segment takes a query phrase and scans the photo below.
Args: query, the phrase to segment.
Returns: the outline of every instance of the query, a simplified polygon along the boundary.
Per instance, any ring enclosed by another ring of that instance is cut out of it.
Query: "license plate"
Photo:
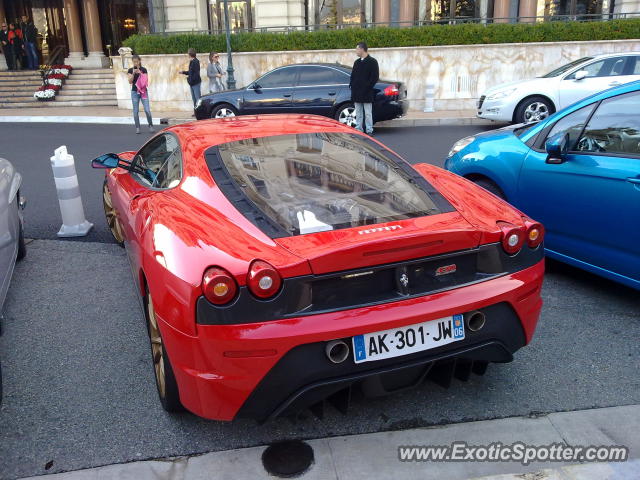
[[[463,317],[460,313],[452,316],[399,328],[355,336],[352,339],[355,363],[379,360],[396,357],[427,350],[458,341],[463,340],[465,336]]]

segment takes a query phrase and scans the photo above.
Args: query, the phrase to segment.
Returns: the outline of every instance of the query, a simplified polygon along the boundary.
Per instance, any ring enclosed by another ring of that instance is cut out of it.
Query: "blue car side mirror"
[[[569,134],[565,132],[558,133],[547,139],[545,146],[546,151],[548,155],[546,161],[547,164],[560,164],[565,162],[567,153],[569,146]]]
[[[117,154],[112,153],[108,153],[100,156],[92,160],[92,168],[106,169],[110,169],[118,167],[120,159]]]

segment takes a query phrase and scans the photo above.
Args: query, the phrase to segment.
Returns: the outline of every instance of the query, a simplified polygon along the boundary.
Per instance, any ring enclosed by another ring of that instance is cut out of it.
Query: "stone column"
[[[494,20],[495,23],[508,23],[508,20],[510,8],[510,0],[496,0],[494,4],[494,8],[493,17],[499,20]]]
[[[400,26],[406,27],[411,26],[415,18],[415,0],[400,0],[399,11],[399,18]]]
[[[520,0],[519,7],[519,21],[525,23],[535,23],[536,19],[534,18],[537,13],[537,0]]]
[[[65,60],[65,64],[69,64],[75,68],[82,68],[84,58],[80,20],[79,13],[76,0],[64,0],[64,15],[68,40],[69,51],[69,55]]]
[[[388,23],[390,20],[390,0],[375,0],[375,10],[374,23]]]
[[[97,0],[83,0],[84,29],[87,41],[87,45],[89,53],[83,64],[86,68],[100,68],[107,67],[109,63],[108,59],[104,55],[102,46],[101,29],[98,10]]]

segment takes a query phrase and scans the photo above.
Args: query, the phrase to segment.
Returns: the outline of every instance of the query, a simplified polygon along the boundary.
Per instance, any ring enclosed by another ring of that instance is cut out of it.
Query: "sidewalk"
[[[134,124],[131,111],[120,109],[116,107],[72,107],[62,109],[58,107],[39,107],[37,108],[0,109],[0,122],[36,122],[69,123],[118,124]],[[498,123],[483,119],[477,118],[475,110],[463,110],[459,111],[441,111],[426,113],[419,111],[409,111],[407,115],[401,118],[377,123],[376,127],[444,126],[469,125],[499,125]],[[189,112],[179,111],[172,112],[157,112],[153,119],[155,124],[173,125],[192,121],[196,119],[190,116]],[[142,112],[141,122],[144,126],[146,121]]]
[[[635,480],[640,480],[640,404],[570,412],[562,412],[536,417],[518,417],[406,430],[312,440],[308,441],[314,452],[314,464],[298,478],[305,480],[372,480],[376,479],[431,480]],[[264,469],[261,459],[265,447],[255,447],[186,457],[169,458],[113,465],[47,476],[46,480],[125,479],[153,480],[230,479],[238,480],[273,479]],[[625,446],[629,448],[629,459],[623,462],[570,464],[541,462],[524,466],[517,462],[483,462],[455,461],[446,462],[398,461],[398,446],[440,446],[462,441],[474,446],[487,445],[497,442],[507,446],[519,442],[536,447],[558,443],[574,446]]]

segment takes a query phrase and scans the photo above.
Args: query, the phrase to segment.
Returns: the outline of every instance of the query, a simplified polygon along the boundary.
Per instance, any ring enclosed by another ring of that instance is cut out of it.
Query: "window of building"
[[[559,16],[574,16],[578,18],[583,18],[606,13],[613,8],[613,0],[539,0],[539,2],[544,3],[544,18],[548,19]]]
[[[232,32],[245,31],[251,31],[254,27],[254,22],[253,20],[255,11],[254,0],[246,0],[234,1],[228,0],[229,22],[229,26]],[[224,4],[223,0],[209,0],[209,8],[210,26],[213,33],[221,33],[225,31]]]

